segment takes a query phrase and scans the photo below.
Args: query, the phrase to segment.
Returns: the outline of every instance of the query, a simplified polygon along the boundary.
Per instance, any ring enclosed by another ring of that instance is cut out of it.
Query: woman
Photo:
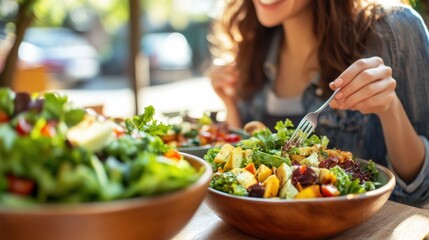
[[[354,0],[232,0],[227,3],[223,14],[214,27],[214,53],[217,58],[209,73],[214,89],[224,102],[227,109],[227,121],[231,126],[238,127],[251,120],[259,120],[272,127],[277,120],[291,119],[296,125],[305,114],[318,108],[337,88],[342,87],[333,102],[319,116],[316,134],[325,135],[330,139],[331,146],[353,152],[356,157],[371,159],[392,169],[397,178],[397,184],[392,195],[393,200],[417,206],[423,206],[429,203],[429,141],[429,110],[427,106],[429,102],[429,42],[427,30],[419,15],[406,5],[380,5],[374,2]],[[223,64],[219,64],[219,59],[223,59]]]

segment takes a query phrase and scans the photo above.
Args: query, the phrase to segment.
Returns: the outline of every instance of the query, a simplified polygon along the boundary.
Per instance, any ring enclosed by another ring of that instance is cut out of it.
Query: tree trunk
[[[129,9],[130,13],[129,32],[130,40],[129,38],[130,69],[130,80],[131,85],[134,95],[134,100],[135,106],[134,113],[135,115],[139,114],[139,95],[138,97],[139,91],[139,83],[137,71],[137,65],[136,67],[139,51],[139,40],[141,36],[140,31],[139,23],[140,19],[140,5],[139,0],[129,0]]]
[[[32,5],[38,0],[26,0],[21,3],[19,7],[18,13],[16,17],[16,28],[15,39],[13,44],[7,56],[5,61],[3,70],[0,74],[0,87],[12,87],[18,60],[18,53],[19,47],[23,39],[26,30],[30,25],[34,19],[34,15],[32,11]]]

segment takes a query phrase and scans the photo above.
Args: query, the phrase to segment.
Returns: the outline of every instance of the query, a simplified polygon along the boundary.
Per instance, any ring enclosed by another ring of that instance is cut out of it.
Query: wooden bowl
[[[10,208],[0,207],[0,227],[1,239],[13,240],[17,239],[48,240],[52,239],[71,240],[91,240],[95,239],[112,240],[124,239],[128,240],[155,239],[170,239],[186,225],[200,205],[207,191],[212,174],[211,166],[201,158],[183,153],[186,160],[197,169],[204,168],[204,172],[197,182],[182,190],[157,197],[128,199],[109,202],[85,203],[72,205],[56,204],[46,204],[35,207],[19,208]]]
[[[256,237],[264,239],[321,239],[333,236],[356,226],[363,222],[374,214],[382,207],[389,197],[395,185],[395,179],[393,174],[388,169],[376,164],[379,174],[378,181],[384,184],[377,189],[361,194],[352,194],[344,196],[325,198],[301,199],[286,200],[278,199],[266,199],[235,196],[209,188],[209,192],[206,200],[209,206],[214,213],[226,222],[243,232]],[[357,160],[363,165],[367,164],[367,161],[361,160]]]

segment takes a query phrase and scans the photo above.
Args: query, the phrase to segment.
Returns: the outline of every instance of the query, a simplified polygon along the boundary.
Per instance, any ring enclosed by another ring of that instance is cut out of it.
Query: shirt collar
[[[264,63],[264,71],[270,82],[270,84],[273,84],[277,75],[277,69],[279,58],[279,53],[282,36],[282,31],[276,31],[274,34],[269,47],[268,52],[266,59]]]
[[[277,30],[274,34],[269,47],[267,56],[264,63],[264,70],[265,74],[269,80],[270,85],[273,86],[274,83],[276,79],[278,68],[279,56],[281,44],[282,36],[283,31]],[[311,83],[316,86],[318,86],[320,79],[320,75],[318,74],[312,79]],[[322,93],[320,93],[316,95],[320,95]]]

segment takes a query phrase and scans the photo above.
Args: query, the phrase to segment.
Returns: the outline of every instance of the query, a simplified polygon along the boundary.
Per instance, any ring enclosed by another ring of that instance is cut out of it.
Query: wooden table
[[[380,211],[373,216],[366,222],[337,236],[333,239],[337,240],[344,239],[372,239],[377,240],[382,239],[401,240],[420,240],[422,239],[429,240],[429,210],[417,208],[401,204],[391,201],[387,201]],[[256,239],[237,230],[218,217],[210,210],[205,202],[200,207],[194,216],[183,230],[172,239],[175,240],[191,240],[196,239],[213,240],[217,239],[227,240]]]

